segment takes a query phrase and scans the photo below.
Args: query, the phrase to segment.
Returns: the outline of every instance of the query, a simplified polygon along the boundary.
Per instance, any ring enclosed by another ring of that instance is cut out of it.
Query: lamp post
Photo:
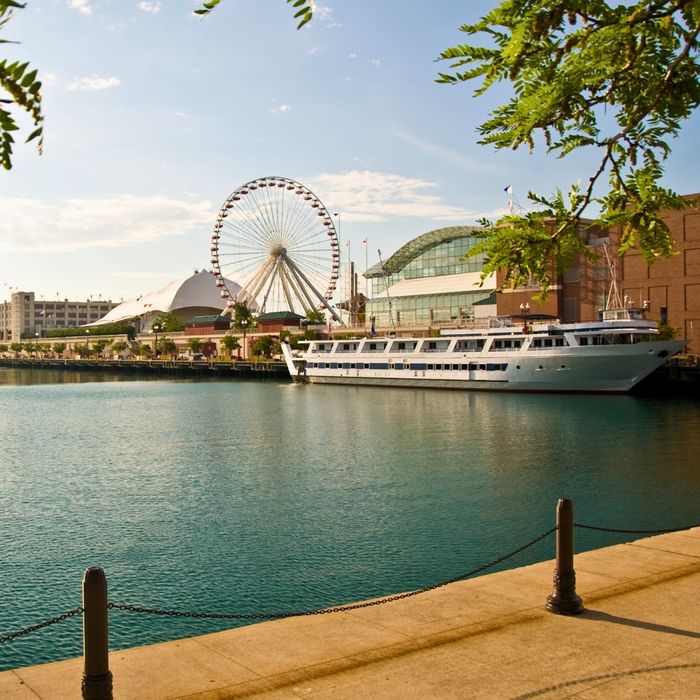
[[[84,332],[86,332],[86,345],[87,355],[89,355],[90,346],[89,343],[90,330],[88,329]]]
[[[156,323],[152,326],[152,330],[154,334],[154,356],[157,360],[158,352],[158,333],[164,329],[161,324]]]
[[[249,319],[245,318],[241,320],[241,324],[243,331],[243,359],[246,359],[247,355],[246,346],[246,342],[247,330],[248,320]]]

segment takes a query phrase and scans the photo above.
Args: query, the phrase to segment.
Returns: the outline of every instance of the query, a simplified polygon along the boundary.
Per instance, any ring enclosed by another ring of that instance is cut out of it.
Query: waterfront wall
[[[276,361],[244,361],[198,360],[108,359],[69,359],[59,358],[53,359],[31,358],[0,358],[0,367],[7,367],[19,369],[38,369],[68,371],[83,371],[112,372],[116,374],[130,374],[205,377],[219,376],[224,377],[262,379],[271,378],[288,379],[289,374],[285,363]]]

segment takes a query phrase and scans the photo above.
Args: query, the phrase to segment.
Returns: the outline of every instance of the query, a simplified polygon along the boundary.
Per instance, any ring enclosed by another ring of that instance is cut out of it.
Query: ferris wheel
[[[331,216],[315,194],[298,182],[282,177],[272,176],[253,180],[238,188],[226,199],[217,216],[211,240],[211,261],[221,296],[227,300],[228,310],[238,301],[258,312],[290,311],[303,314],[312,309],[327,310],[337,322],[343,323],[331,303],[340,272],[339,240]]]

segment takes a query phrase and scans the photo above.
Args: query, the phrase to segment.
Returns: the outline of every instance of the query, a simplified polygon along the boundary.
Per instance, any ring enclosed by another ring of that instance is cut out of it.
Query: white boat
[[[492,319],[488,328],[445,330],[438,337],[363,337],[306,341],[306,348],[296,357],[288,343],[281,344],[289,373],[295,381],[318,383],[495,391],[625,393],[671,357],[684,349],[686,343],[675,340],[660,340],[657,324],[643,318],[643,312],[621,309],[604,312],[601,321],[567,324],[525,316]]]

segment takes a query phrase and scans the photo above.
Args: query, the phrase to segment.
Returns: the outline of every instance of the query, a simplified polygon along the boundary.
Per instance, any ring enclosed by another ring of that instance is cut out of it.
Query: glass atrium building
[[[448,325],[464,325],[477,318],[496,314],[495,279],[486,278],[481,286],[482,255],[464,258],[477,241],[473,234],[477,227],[457,226],[431,231],[412,240],[386,260],[370,268],[364,275],[371,283],[371,292],[367,307],[368,323],[374,318],[375,327],[400,327]]]

